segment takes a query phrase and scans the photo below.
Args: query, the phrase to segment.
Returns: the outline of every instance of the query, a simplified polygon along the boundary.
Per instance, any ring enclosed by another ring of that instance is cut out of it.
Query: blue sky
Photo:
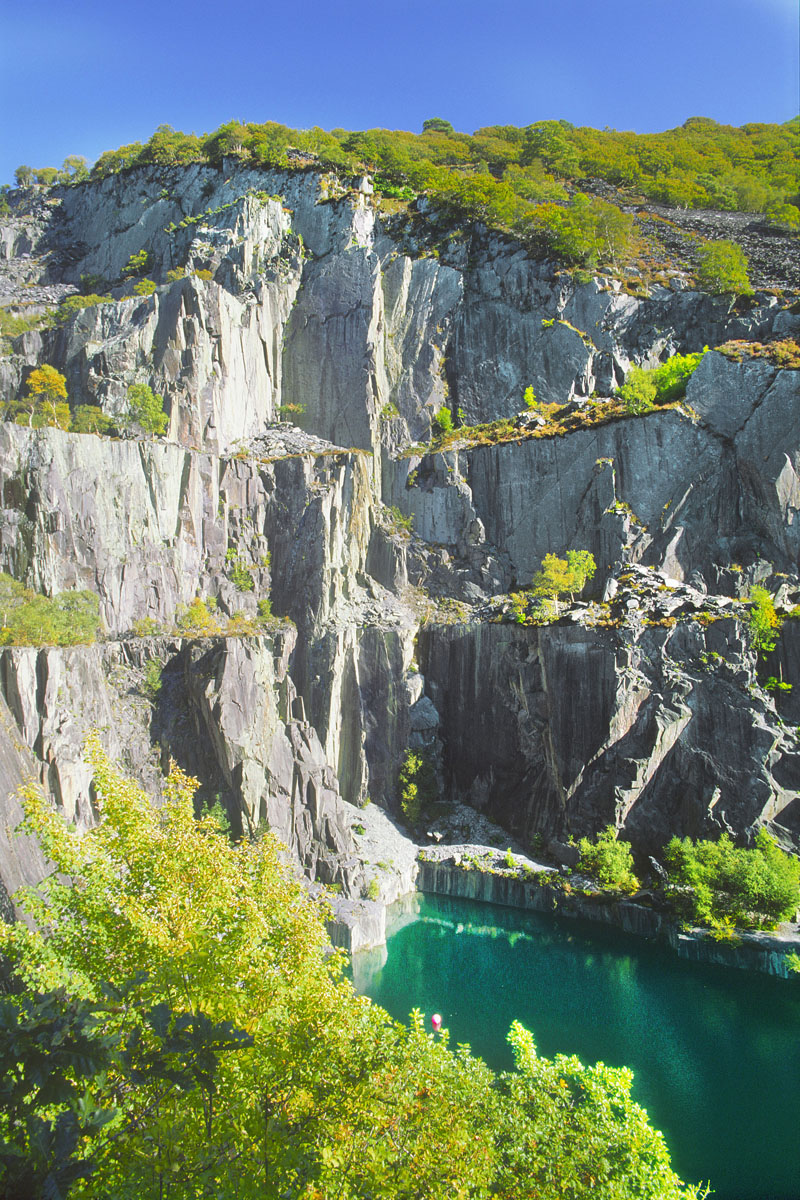
[[[278,120],[295,127],[401,128],[419,131],[424,118],[441,115],[466,132],[496,122],[523,125],[545,118],[565,118],[573,123],[646,132],[674,127],[695,114],[736,126],[751,121],[782,122],[798,113],[798,0],[460,0],[327,0],[231,0],[229,5],[202,0],[6,0],[0,7],[0,99],[5,118],[0,136],[0,182],[11,182],[16,165],[59,166],[68,153],[93,159],[104,150],[148,137],[160,123],[200,134],[229,119]]]

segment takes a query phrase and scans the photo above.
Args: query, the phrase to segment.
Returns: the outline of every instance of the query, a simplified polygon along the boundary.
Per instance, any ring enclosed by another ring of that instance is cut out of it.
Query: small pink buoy
[[[434,1032],[440,1031],[442,1026],[442,1018],[440,1014],[436,1013],[431,1016],[431,1024]]]

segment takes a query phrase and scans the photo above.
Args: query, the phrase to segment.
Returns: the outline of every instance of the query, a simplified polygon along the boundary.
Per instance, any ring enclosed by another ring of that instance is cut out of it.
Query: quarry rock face
[[[33,774],[68,818],[85,827],[96,820],[83,738],[96,728],[110,753],[157,797],[170,755],[200,780],[198,804],[221,803],[237,833],[271,827],[300,871],[358,901],[368,883],[354,830],[365,802],[399,815],[398,772],[410,748],[432,754],[442,800],[470,803],[523,842],[583,836],[613,823],[641,854],[655,854],[673,834],[751,836],[764,824],[788,847],[800,847],[800,753],[792,695],[763,690],[768,673],[797,683],[798,644],[792,620],[767,664],[756,662],[743,599],[752,583],[766,583],[788,611],[798,603],[800,404],[798,373],[766,358],[705,353],[681,403],[640,416],[621,416],[608,399],[632,365],[654,366],[672,353],[791,334],[797,318],[766,293],[738,313],[726,298],[655,285],[643,299],[603,276],[580,284],[510,241],[476,228],[468,245],[454,236],[432,253],[400,219],[385,216],[362,180],[348,188],[317,170],[260,171],[228,161],[222,167],[144,168],[52,192],[49,205],[8,218],[0,231],[0,302],[52,307],[90,275],[105,279],[110,299],[15,340],[0,362],[0,407],[21,396],[32,367],[47,363],[65,375],[71,405],[92,404],[119,418],[134,382],[162,394],[169,424],[164,438],[98,436],[0,423],[0,569],[47,596],[85,588],[98,595],[105,636],[94,646],[0,649],[0,789],[13,822],[19,781]],[[590,550],[599,568],[580,606],[564,602],[555,622],[519,625],[503,596],[528,586],[544,555]],[[430,441],[443,408],[461,425],[517,420],[518,437]],[[0,845],[0,875],[7,893],[43,866],[9,839]],[[562,406],[572,423],[548,435],[535,414],[518,417],[528,387],[542,403]],[[154,294],[124,297],[126,266],[144,250]],[[212,627],[199,635],[180,623],[197,596],[210,603]],[[158,664],[160,687],[146,690],[150,662]]]

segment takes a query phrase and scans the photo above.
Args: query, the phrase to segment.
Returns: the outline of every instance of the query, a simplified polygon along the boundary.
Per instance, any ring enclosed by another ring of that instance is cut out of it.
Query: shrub
[[[168,415],[163,412],[163,396],[159,394],[154,394],[151,388],[144,384],[133,384],[128,389],[127,395],[129,408],[124,421],[126,425],[137,425],[146,433],[161,435],[166,431],[169,421]]]
[[[111,430],[113,423],[110,417],[98,406],[84,404],[75,408],[72,418],[72,431],[77,433],[102,435],[107,433]]]
[[[112,297],[92,293],[85,295],[72,295],[62,301],[55,313],[55,321],[61,325],[84,309],[114,302]]]
[[[417,825],[424,811],[437,798],[438,790],[435,767],[429,752],[422,750],[415,752],[410,749],[406,752],[398,777],[402,812],[411,825]]]
[[[707,351],[707,346],[703,351],[685,355],[675,354],[658,367],[650,369],[633,367],[618,392],[628,412],[635,415],[651,411],[656,404],[663,404],[680,398],[685,394],[688,381]]]
[[[700,251],[697,278],[701,288],[713,294],[729,293],[751,295],[753,290],[747,274],[747,260],[743,251],[736,243],[724,240],[708,242]]]
[[[210,610],[208,602],[198,597],[188,605],[180,606],[176,615],[176,626],[179,633],[185,636],[195,637],[216,636],[222,633],[221,627]]]
[[[774,650],[781,623],[776,611],[772,597],[765,587],[755,586],[750,591],[748,616],[747,620],[753,647],[758,655],[763,655]]]
[[[766,830],[759,829],[753,849],[737,848],[726,832],[716,841],[673,838],[665,849],[665,860],[671,883],[676,887],[690,889],[679,898],[695,921],[719,928],[731,923],[741,927],[763,926],[791,918],[800,903],[800,863],[781,849]]]
[[[134,621],[131,632],[136,637],[146,637],[157,636],[163,633],[163,627],[151,617],[144,617]]]
[[[143,693],[150,699],[154,701],[157,699],[162,687],[162,677],[163,665],[159,659],[148,659],[145,665],[142,687]]]
[[[142,275],[148,269],[151,259],[150,254],[143,248],[140,252],[132,254],[129,258],[128,262],[122,271],[122,276],[137,275]]]
[[[33,592],[7,574],[0,572],[0,645],[49,645],[66,646],[95,643],[101,627],[98,596],[87,591],[65,592],[51,598]]]
[[[132,295],[140,296],[144,297],[152,295],[156,291],[157,285],[152,279],[142,279],[135,283],[132,290]]]
[[[639,882],[633,871],[633,859],[630,845],[619,840],[614,825],[608,825],[597,837],[593,844],[588,838],[582,838],[579,843],[580,854],[579,869],[607,888],[632,893],[638,889]]]
[[[450,410],[446,408],[442,408],[435,414],[434,421],[435,430],[440,436],[444,436],[452,432],[453,428],[453,419]]]
[[[213,280],[213,271],[206,269],[194,270],[194,274],[196,278],[206,282]]]
[[[173,283],[186,277],[186,269],[182,267],[168,270],[166,274],[166,283]]]
[[[630,371],[618,394],[624,405],[626,411],[632,415],[640,415],[653,409],[657,390],[652,371],[635,366]]]
[[[529,385],[524,391],[524,400],[525,408],[529,411],[535,411],[538,406],[533,387]]]

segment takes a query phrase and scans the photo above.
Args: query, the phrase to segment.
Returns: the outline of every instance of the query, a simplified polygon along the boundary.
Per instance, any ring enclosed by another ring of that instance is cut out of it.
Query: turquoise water
[[[355,985],[403,1021],[412,1008],[441,1013],[453,1044],[465,1042],[496,1070],[513,1066],[505,1037],[514,1018],[532,1031],[541,1054],[576,1053],[585,1061],[631,1066],[635,1073],[633,1096],[647,1109],[651,1122],[665,1133],[675,1170],[687,1181],[710,1180],[716,1200],[799,1200],[800,1188],[800,985],[723,968],[691,965],[662,949],[595,925],[450,898],[427,896],[418,898],[418,914],[389,937],[386,959],[359,955],[354,966]]]

